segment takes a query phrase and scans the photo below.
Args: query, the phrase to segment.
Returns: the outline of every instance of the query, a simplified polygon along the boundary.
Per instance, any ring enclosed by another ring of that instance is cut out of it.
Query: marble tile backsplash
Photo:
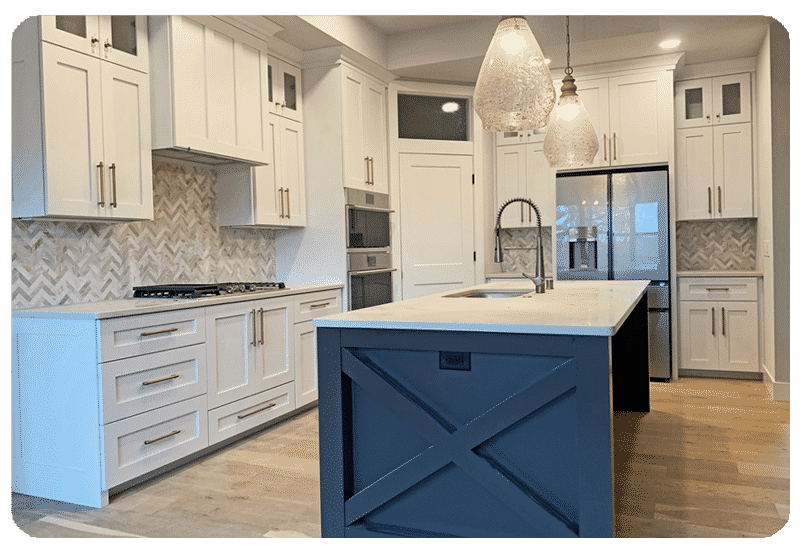
[[[757,234],[757,219],[752,218],[676,222],[676,262],[678,271],[693,270],[754,270],[756,266]]]
[[[518,229],[501,229],[501,241],[504,256],[500,272],[524,272],[530,274],[534,273],[537,260],[536,256],[535,239],[538,234],[538,228],[520,228]],[[544,250],[544,257],[545,273],[548,277],[553,275],[552,256],[552,227],[542,227],[542,238]]]
[[[20,309],[130,297],[133,286],[169,283],[193,283],[239,281],[274,281],[276,276],[274,230],[259,228],[244,229],[221,227],[217,223],[215,172],[207,167],[173,164],[153,158],[154,221],[111,224],[61,221],[32,221],[12,220],[12,309]]]

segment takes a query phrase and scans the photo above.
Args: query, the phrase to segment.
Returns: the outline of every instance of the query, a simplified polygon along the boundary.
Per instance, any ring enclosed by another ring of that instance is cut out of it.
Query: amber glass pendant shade
[[[478,76],[474,96],[475,109],[487,131],[500,132],[527,130],[544,127],[555,104],[555,92],[552,82],[552,77],[541,50],[525,18],[521,17],[509,17],[501,20],[489,46]]]

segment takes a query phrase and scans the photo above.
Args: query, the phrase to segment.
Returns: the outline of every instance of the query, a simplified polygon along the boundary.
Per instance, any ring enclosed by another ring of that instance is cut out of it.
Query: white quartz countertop
[[[676,277],[762,277],[763,273],[759,271],[737,270],[706,270],[702,271],[676,271]]]
[[[171,311],[188,308],[205,307],[234,302],[273,298],[342,288],[343,284],[329,284],[327,285],[294,285],[285,289],[211,296],[192,299],[154,298],[136,298],[91,302],[67,305],[18,310],[12,310],[12,318],[45,318],[82,320],[101,319]]]
[[[530,295],[511,298],[460,298],[446,296],[467,290],[462,289],[372,307],[329,316],[313,321],[316,327],[462,331],[597,336],[610,336],[616,333],[645,292],[649,281],[556,281],[555,288],[536,295],[531,281],[494,281],[469,289],[530,290]]]

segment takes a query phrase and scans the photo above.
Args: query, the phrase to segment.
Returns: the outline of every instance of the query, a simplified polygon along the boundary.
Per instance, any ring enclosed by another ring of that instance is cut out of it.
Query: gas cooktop
[[[134,287],[133,298],[197,298],[207,296],[275,290],[286,289],[285,284],[281,282],[228,282],[226,283],[194,284],[169,284]]]

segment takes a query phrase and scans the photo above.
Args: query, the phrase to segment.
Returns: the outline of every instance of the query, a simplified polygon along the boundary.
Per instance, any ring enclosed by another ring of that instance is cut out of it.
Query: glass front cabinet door
[[[675,104],[676,122],[676,128],[688,128],[746,122],[750,122],[750,77],[748,73],[679,82],[676,85],[676,100]]]
[[[145,16],[126,15],[114,16],[61,15],[43,16],[41,18],[41,35],[43,40],[83,53],[101,58],[117,64],[143,72],[148,72],[147,24]]]

